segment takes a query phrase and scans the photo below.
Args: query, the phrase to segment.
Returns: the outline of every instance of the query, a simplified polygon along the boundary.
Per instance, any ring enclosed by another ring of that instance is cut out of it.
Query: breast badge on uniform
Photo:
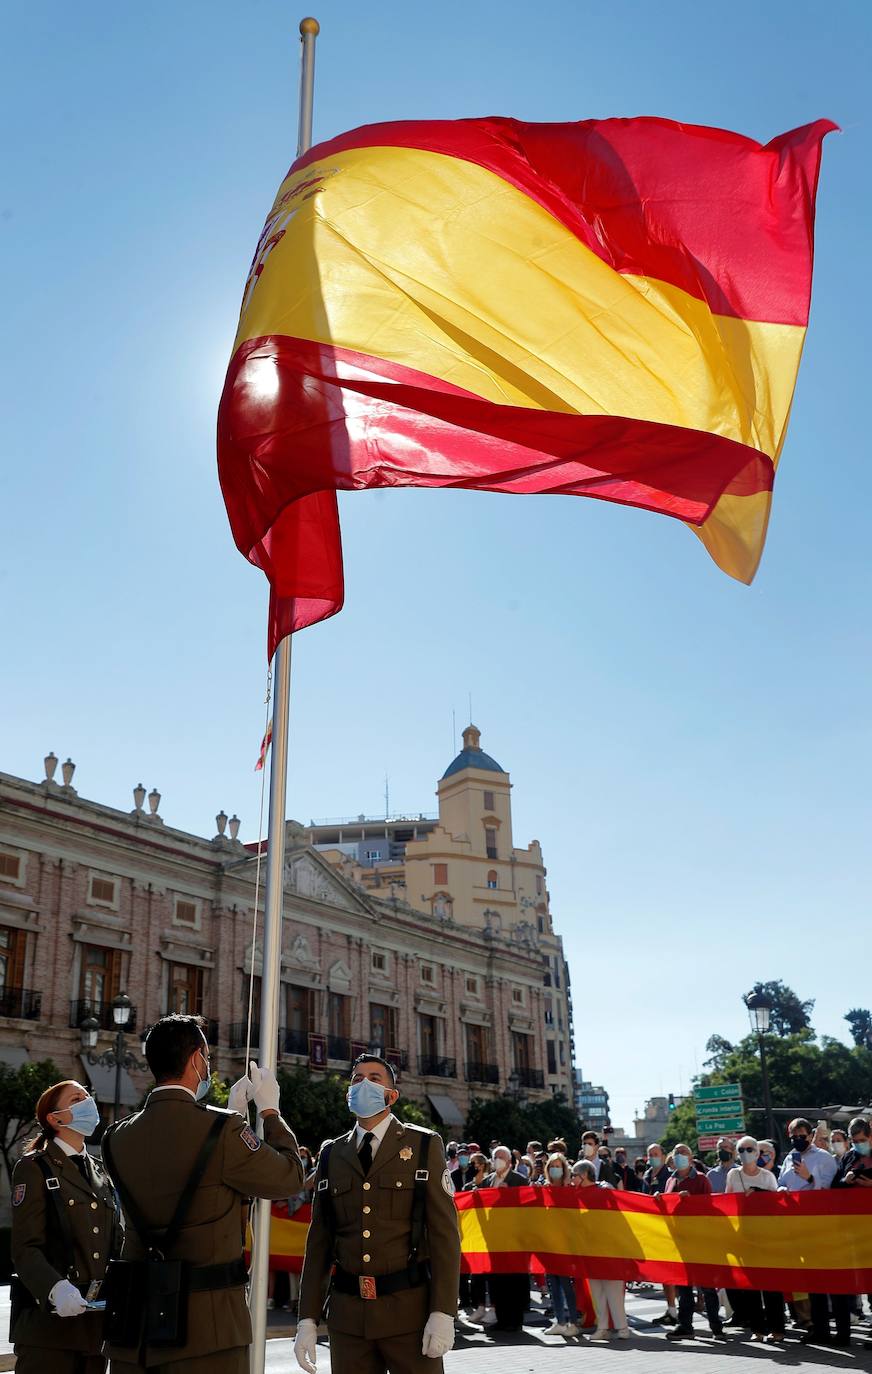
[[[24,1183],[18,1183],[13,1189],[11,1201],[14,1208],[23,1203],[26,1193],[26,1189],[27,1185]]]
[[[410,1146],[405,1146],[399,1152],[399,1156],[403,1161],[407,1161],[412,1158],[413,1150]]]
[[[261,1141],[250,1125],[246,1125],[240,1135],[240,1140],[253,1152],[258,1150],[261,1145]]]

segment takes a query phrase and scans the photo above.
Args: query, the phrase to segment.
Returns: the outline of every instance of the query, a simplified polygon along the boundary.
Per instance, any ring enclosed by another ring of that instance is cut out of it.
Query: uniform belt
[[[430,1277],[429,1265],[423,1263],[418,1263],[392,1273],[378,1276],[354,1275],[337,1266],[333,1278],[333,1287],[336,1291],[367,1299],[371,1299],[422,1286],[428,1282]]]
[[[244,1260],[240,1258],[227,1263],[193,1267],[189,1271],[188,1292],[194,1292],[224,1289],[246,1284],[248,1273]]]

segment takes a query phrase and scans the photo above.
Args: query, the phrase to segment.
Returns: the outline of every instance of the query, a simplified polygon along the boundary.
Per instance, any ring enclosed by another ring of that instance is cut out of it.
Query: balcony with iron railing
[[[34,1020],[39,1020],[41,1009],[41,992],[19,987],[4,987],[0,992],[0,1017]]]
[[[420,1076],[426,1076],[444,1078],[457,1078],[456,1059],[426,1055],[418,1056],[418,1072]]]
[[[77,999],[70,1003],[70,1027],[79,1028],[85,1019],[94,1018],[101,1030],[118,1031],[113,1016],[112,1001],[93,999]],[[135,1034],[137,1023],[137,1008],[131,1005],[128,1018],[123,1027],[125,1034]]]
[[[545,1079],[544,1070],[530,1067],[516,1067],[513,1071],[513,1076],[517,1075],[517,1080],[518,1086],[528,1088],[539,1089],[543,1089],[545,1085]]]
[[[309,1036],[307,1031],[281,1027],[279,1031],[279,1043],[280,1053],[287,1055],[309,1056]]]
[[[474,1061],[468,1061],[465,1065],[465,1080],[470,1083],[499,1085],[499,1070],[498,1065]]]
[[[351,1043],[349,1038],[329,1034],[326,1038],[327,1044],[327,1059],[350,1064],[351,1058]]]

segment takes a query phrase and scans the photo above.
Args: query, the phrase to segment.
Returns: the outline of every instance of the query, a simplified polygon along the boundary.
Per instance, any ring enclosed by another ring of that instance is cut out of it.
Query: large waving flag
[[[652,118],[537,124],[492,118],[455,121],[400,122],[363,127],[310,150],[293,165],[281,186],[255,252],[219,413],[218,448],[221,483],[236,544],[269,578],[273,594],[271,641],[340,610],[344,588],[335,491],[390,486],[454,487],[505,492],[587,495],[664,513],[689,523],[723,571],[750,583],[760,558],[808,318],[812,274],[814,205],[823,136],[837,126],[821,120],[761,145],[735,133]]]
[[[844,1293],[867,1293],[872,1282],[872,1198],[865,1189],[692,1197],[678,1194],[649,1197],[635,1193],[597,1189],[522,1187],[455,1194],[461,1237],[463,1269],[475,1273],[525,1272],[795,1292],[822,1291]],[[286,1203],[272,1205],[270,1268],[301,1272],[311,1208],[306,1206],[289,1216]]]

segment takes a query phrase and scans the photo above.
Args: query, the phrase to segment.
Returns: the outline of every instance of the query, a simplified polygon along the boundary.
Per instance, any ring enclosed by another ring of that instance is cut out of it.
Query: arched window
[[[498,889],[498,876],[495,870],[490,870],[487,875],[487,887],[490,889]]]

